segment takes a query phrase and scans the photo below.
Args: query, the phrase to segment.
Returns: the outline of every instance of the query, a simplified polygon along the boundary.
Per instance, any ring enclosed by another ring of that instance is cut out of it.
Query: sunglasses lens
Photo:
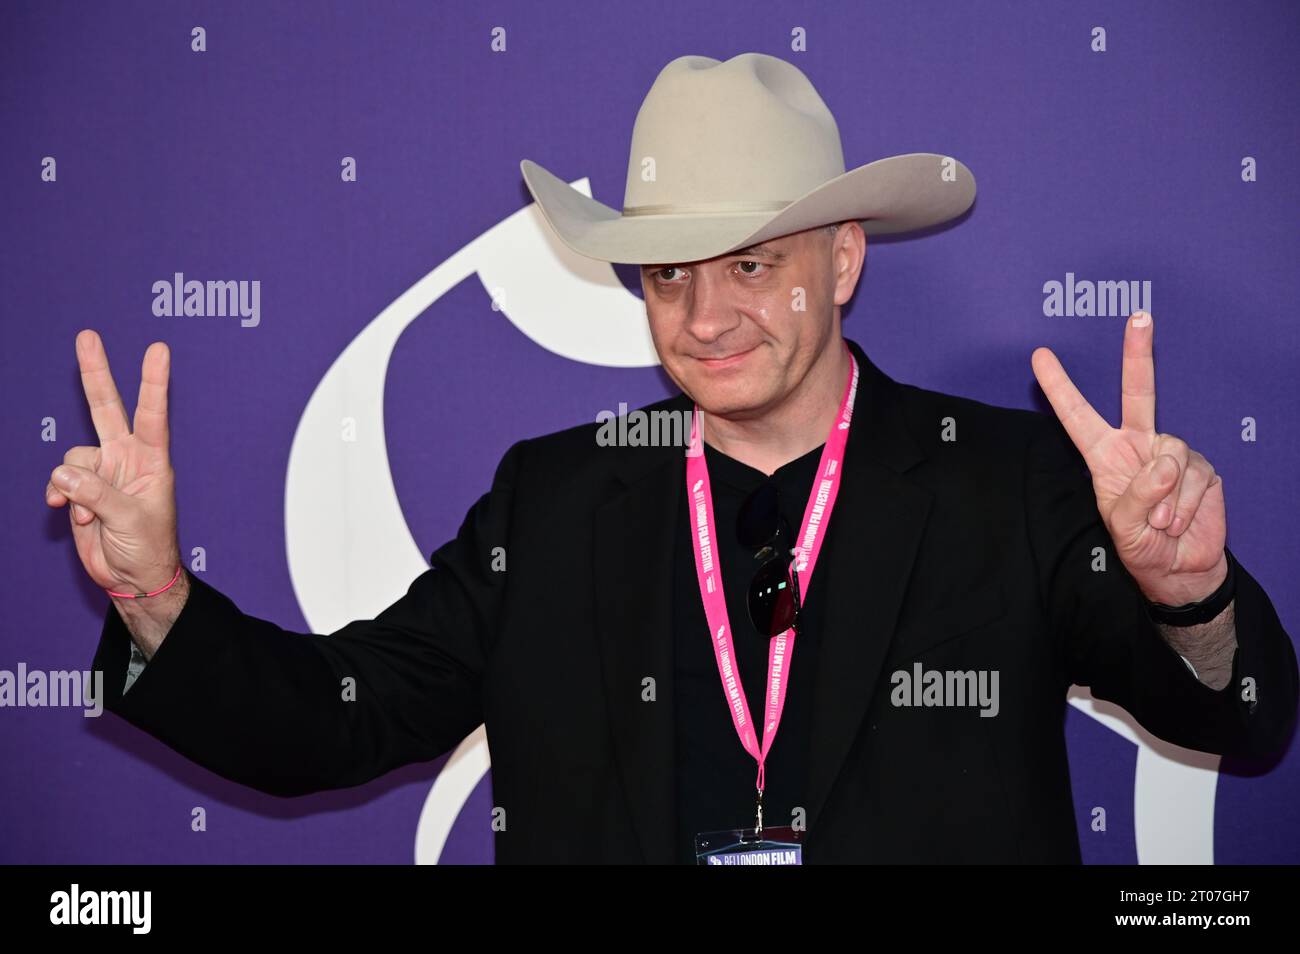
[[[775,485],[770,482],[765,482],[746,498],[740,509],[737,519],[737,535],[740,543],[744,546],[755,549],[768,545],[776,535],[779,527],[779,498]]]
[[[784,559],[774,559],[761,566],[751,582],[748,594],[748,609],[752,623],[761,635],[771,637],[791,627],[795,619],[795,601],[792,582],[788,570],[788,561]]]

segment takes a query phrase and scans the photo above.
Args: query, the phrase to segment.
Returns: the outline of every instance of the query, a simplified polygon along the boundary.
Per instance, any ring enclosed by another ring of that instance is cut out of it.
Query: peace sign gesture
[[[170,354],[166,343],[154,342],[145,353],[133,429],[112,377],[102,340],[92,329],[77,334],[76,349],[83,386],[100,446],[75,446],[66,453],[63,464],[55,468],[44,493],[47,505],[58,508],[71,503],[70,518],[76,549],[85,569],[99,587],[117,592],[144,593],[159,589],[172,580],[179,562],[173,470],[170,463],[167,400]]]
[[[1206,458],[1173,435],[1155,432],[1155,375],[1152,351],[1153,323],[1149,313],[1138,311],[1126,323],[1123,347],[1121,427],[1112,428],[1076,389],[1053,352],[1046,348],[1037,348],[1030,359],[1034,373],[1057,416],[1090,470],[1099,511],[1120,558],[1148,600],[1176,606],[1208,597],[1227,576],[1226,515],[1222,481]]]

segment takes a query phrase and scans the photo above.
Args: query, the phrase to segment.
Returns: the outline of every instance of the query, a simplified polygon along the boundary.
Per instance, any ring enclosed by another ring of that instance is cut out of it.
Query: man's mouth
[[[754,352],[759,346],[755,345],[749,349],[715,357],[696,357],[697,361],[705,367],[711,369],[723,369],[732,367],[743,362],[745,358]]]

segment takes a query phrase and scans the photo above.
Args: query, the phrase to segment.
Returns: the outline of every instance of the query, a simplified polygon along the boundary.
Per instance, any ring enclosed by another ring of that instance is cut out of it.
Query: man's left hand
[[[1040,346],[1031,357],[1033,371],[1052,408],[1090,470],[1099,511],[1118,555],[1149,601],[1177,606],[1209,597],[1227,577],[1226,514],[1222,481],[1208,460],[1177,437],[1155,431],[1155,376],[1152,350],[1153,324],[1150,314],[1140,311],[1128,318],[1123,346],[1121,427],[1113,429],[1078,391],[1051,350]]]

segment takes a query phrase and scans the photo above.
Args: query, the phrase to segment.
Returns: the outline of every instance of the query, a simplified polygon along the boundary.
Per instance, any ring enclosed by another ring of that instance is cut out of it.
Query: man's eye
[[[681,269],[669,266],[658,270],[655,274],[657,279],[671,283],[671,277],[668,277],[666,273],[675,272],[680,272]]]
[[[741,261],[737,263],[741,269],[743,274],[750,276],[765,274],[758,270],[765,267],[764,263],[753,261]],[[748,270],[745,266],[753,266],[753,270]]]

